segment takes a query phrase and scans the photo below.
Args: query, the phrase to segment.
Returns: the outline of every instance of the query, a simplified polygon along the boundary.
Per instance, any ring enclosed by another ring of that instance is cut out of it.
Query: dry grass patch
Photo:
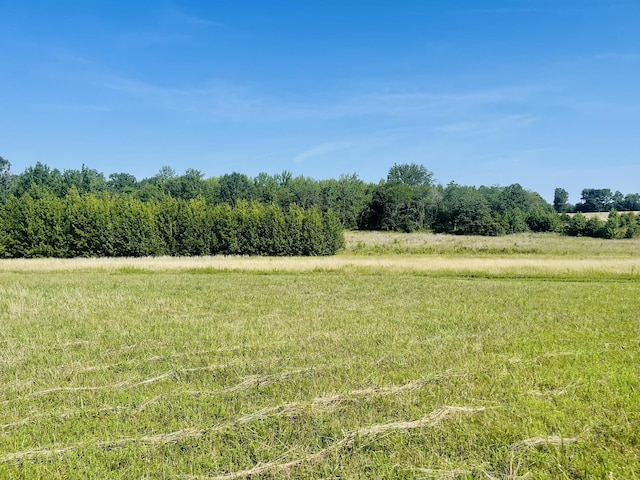
[[[126,259],[87,259],[11,261],[0,259],[0,271],[48,272],[65,271],[76,272],[103,271],[116,273],[120,270],[131,270],[131,273],[185,271],[193,273],[246,271],[251,272],[292,272],[337,271],[356,268],[424,272],[454,272],[488,274],[516,274],[561,273],[572,274],[606,273],[636,275],[640,277],[640,256],[635,258],[610,258],[602,257],[580,258],[554,257],[475,257],[419,255],[395,255],[361,256],[347,254],[331,257],[280,258],[254,257],[215,257],[181,258],[169,257]],[[132,345],[124,348],[133,349],[138,345]]]

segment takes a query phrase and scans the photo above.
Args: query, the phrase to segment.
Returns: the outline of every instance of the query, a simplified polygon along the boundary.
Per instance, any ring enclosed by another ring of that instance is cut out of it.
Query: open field
[[[404,271],[488,275],[544,275],[551,273],[563,275],[615,273],[636,276],[640,275],[640,239],[610,240],[587,238],[572,238],[550,234],[528,234],[493,237],[457,236],[422,233],[409,234],[373,232],[346,232],[346,249],[338,255],[329,257],[240,257],[236,256],[196,257],[181,257],[42,259],[20,259],[0,260],[0,272],[57,272],[61,271],[88,272],[102,271],[131,273],[138,271],[160,272],[189,271],[195,273],[240,271],[279,272],[327,271],[364,268],[380,268]]]
[[[609,212],[587,212],[582,214],[587,218],[592,218],[594,217],[599,219],[603,221],[607,220],[609,216]],[[629,212],[632,213],[636,216],[640,214],[640,212],[636,211]],[[617,213],[623,214],[630,213],[628,212],[619,212]],[[576,215],[576,213],[571,213],[568,215],[572,216]]]
[[[640,479],[640,287],[638,242],[529,236],[483,239],[419,235],[349,234],[347,250],[337,257],[309,259],[242,258],[0,261],[0,478],[158,478],[181,479],[238,478],[595,478]]]

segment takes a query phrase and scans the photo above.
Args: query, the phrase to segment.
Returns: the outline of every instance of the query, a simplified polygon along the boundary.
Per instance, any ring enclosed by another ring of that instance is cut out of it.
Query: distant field
[[[336,257],[304,259],[251,258],[60,260],[0,260],[0,478],[107,478],[220,479],[243,478],[595,478],[640,479],[640,321],[640,243],[636,240],[612,241],[531,235],[493,239],[414,235],[348,233],[346,251]]]
[[[595,217],[604,221],[608,220],[609,212],[588,212],[583,214],[585,217],[590,218]],[[640,212],[634,210],[633,214],[636,215],[640,214]],[[570,213],[569,215],[571,216],[576,215],[575,213]],[[618,212],[621,214],[627,213],[629,212]]]

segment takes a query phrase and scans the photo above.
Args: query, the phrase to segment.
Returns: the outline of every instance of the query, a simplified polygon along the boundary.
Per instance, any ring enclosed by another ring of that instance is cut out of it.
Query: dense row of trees
[[[640,194],[636,193],[624,195],[620,191],[613,192],[609,189],[592,189],[594,188],[583,189],[581,195],[581,201],[575,205],[568,204],[569,193],[564,188],[556,188],[554,194],[554,207],[556,211],[560,213],[583,212],[608,212],[612,210],[621,211],[640,211]]]
[[[564,233],[571,236],[582,236],[611,239],[633,238],[640,236],[640,215],[637,215],[632,212],[620,213],[615,210],[611,210],[606,221],[602,220],[596,216],[588,217],[580,212],[572,216],[562,215]]]
[[[11,196],[0,207],[0,257],[16,258],[27,257],[132,256],[248,255],[292,256],[325,255],[335,254],[343,245],[342,225],[332,212],[323,213],[317,208],[303,209],[293,204],[286,211],[274,204],[240,201],[233,207],[227,204],[210,205],[203,199],[179,200],[168,196],[159,201],[142,201],[129,195],[82,195],[73,187],[63,199],[46,192],[35,199],[28,192],[21,197]]]
[[[499,235],[523,232],[555,232],[604,238],[628,238],[640,235],[639,217],[631,213],[619,215],[618,211],[640,210],[640,195],[613,193],[608,189],[584,189],[578,205],[570,205],[568,191],[557,187],[552,206],[538,194],[518,185],[482,187],[436,184],[432,172],[418,164],[397,164],[391,167],[386,178],[375,184],[363,182],[355,174],[319,181],[285,171],[275,175],[263,173],[253,178],[237,172],[207,179],[200,171],[189,169],[179,176],[171,167],[163,167],[156,175],[139,181],[129,173],[115,173],[108,176],[88,167],[59,171],[39,162],[17,175],[10,174],[10,164],[0,156],[0,256],[82,256],[240,254],[290,255],[322,255],[334,253],[341,246],[340,228],[403,231],[423,230],[459,234]],[[568,212],[612,212],[607,221]]]
[[[37,163],[20,174],[8,177],[6,189],[0,193],[0,201],[12,195],[19,198],[28,193],[35,198],[47,193],[62,199],[72,187],[81,195],[89,194],[98,195],[106,193],[114,196],[127,195],[142,201],[160,201],[168,197],[178,200],[204,199],[209,205],[228,204],[232,206],[239,201],[254,201],[267,204],[275,204],[286,210],[293,203],[304,209],[319,208],[324,212],[331,210],[336,214],[345,228],[356,228],[359,214],[366,204],[370,187],[355,175],[344,175],[337,179],[317,181],[303,176],[295,177],[289,172],[273,175],[262,173],[254,178],[236,172],[206,179],[202,173],[193,169],[187,169],[183,175],[178,175],[171,167],[162,167],[157,175],[138,181],[133,175],[126,173],[115,173],[106,178],[102,173],[84,166],[79,170],[59,171],[41,163]]]

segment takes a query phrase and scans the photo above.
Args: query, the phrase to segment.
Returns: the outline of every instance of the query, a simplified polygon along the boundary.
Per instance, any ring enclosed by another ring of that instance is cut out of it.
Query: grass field
[[[493,239],[423,235],[348,234],[346,251],[336,257],[309,259],[240,258],[0,261],[0,478],[165,478],[169,479],[294,478],[473,478],[496,479],[585,478],[640,479],[640,243],[532,235]]]
[[[587,212],[582,214],[587,218],[592,218],[594,217],[599,219],[603,221],[607,220],[610,212]],[[617,212],[620,214],[632,213],[636,216],[640,214],[640,212],[636,211],[634,211],[628,212],[625,211],[621,212]],[[575,213],[570,213],[569,216],[573,216],[577,214]]]

